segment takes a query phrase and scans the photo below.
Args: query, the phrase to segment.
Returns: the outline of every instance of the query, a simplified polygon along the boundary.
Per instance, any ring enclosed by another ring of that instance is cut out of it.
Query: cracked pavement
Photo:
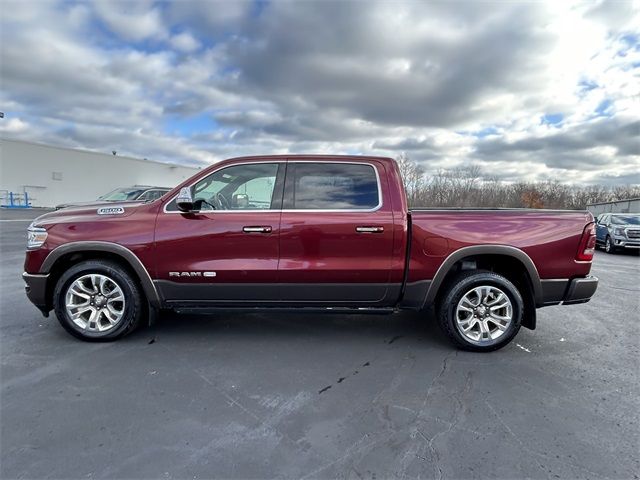
[[[479,354],[454,350],[429,320],[419,314],[375,315],[218,314],[211,316],[162,315],[158,323],[113,344],[86,344],[67,335],[54,318],[44,319],[26,299],[21,278],[25,230],[34,212],[0,212],[0,232],[0,341],[1,355],[0,424],[0,478],[321,478],[638,478],[640,442],[637,322],[640,318],[640,257],[628,254],[612,256],[597,251],[593,272],[602,281],[593,301],[584,305],[539,309],[537,331],[522,330],[511,345],[495,353]]]

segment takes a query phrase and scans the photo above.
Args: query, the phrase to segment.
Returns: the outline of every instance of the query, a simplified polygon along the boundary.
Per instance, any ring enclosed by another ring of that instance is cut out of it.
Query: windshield
[[[621,225],[623,224],[640,225],[640,215],[613,215],[611,218],[611,224],[617,224]]]
[[[133,200],[137,199],[140,194],[145,191],[145,189],[137,188],[120,188],[112,191],[100,197],[99,196],[99,200],[114,201],[120,201]]]

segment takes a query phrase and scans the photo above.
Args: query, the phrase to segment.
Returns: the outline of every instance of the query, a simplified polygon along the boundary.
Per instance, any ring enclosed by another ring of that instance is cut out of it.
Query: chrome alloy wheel
[[[66,311],[73,323],[85,331],[102,333],[111,330],[122,320],[125,310],[125,301],[124,294],[121,288],[113,279],[101,274],[88,274],[80,277],[73,282],[67,290],[65,301]]]
[[[491,342],[501,337],[511,324],[513,317],[513,306],[508,296],[499,288],[492,286],[479,286],[467,292],[458,303],[455,313],[456,326],[459,332],[471,342],[479,344]]]

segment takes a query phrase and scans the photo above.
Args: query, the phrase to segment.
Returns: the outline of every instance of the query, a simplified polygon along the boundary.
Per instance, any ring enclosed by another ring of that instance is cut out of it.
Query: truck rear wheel
[[[503,276],[492,272],[474,270],[461,273],[447,286],[439,308],[438,317],[439,325],[447,337],[457,346],[466,350],[482,352],[496,350],[505,346],[513,339],[520,329],[524,308],[522,296],[516,286]]]
[[[144,305],[140,288],[129,273],[117,263],[100,260],[89,260],[78,264],[64,272],[58,281],[54,290],[54,309],[59,322],[72,335],[85,341],[108,341],[115,340],[131,332],[138,326],[143,313]]]

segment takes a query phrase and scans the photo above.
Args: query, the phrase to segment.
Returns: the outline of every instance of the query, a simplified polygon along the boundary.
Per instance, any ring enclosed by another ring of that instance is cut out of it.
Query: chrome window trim
[[[295,213],[316,212],[339,213],[351,213],[374,212],[383,207],[383,198],[380,177],[375,164],[368,162],[339,162],[327,160],[300,159],[302,160],[293,160],[288,163],[326,163],[342,165],[342,164],[355,165],[366,165],[372,168],[376,178],[378,197],[378,203],[375,207],[364,209],[366,208],[354,209],[282,209],[282,213]]]
[[[264,161],[235,163],[212,171],[208,176],[213,174],[225,168],[242,165],[253,164],[292,163],[323,163],[342,164],[367,165],[371,167],[374,171],[376,178],[378,193],[378,203],[375,207],[368,209],[276,209],[216,210],[198,211],[190,212],[196,214],[209,214],[254,213],[271,213],[275,212],[288,213],[306,213],[310,212],[333,213],[359,213],[374,212],[380,210],[384,204],[379,173],[376,165],[370,162],[344,162],[332,160],[315,160],[311,159],[282,160]],[[163,213],[170,214],[185,214],[179,210],[173,211],[168,211],[167,206],[177,198],[178,193],[163,205]],[[188,189],[192,187],[199,181],[207,177],[205,176],[188,185]]]

